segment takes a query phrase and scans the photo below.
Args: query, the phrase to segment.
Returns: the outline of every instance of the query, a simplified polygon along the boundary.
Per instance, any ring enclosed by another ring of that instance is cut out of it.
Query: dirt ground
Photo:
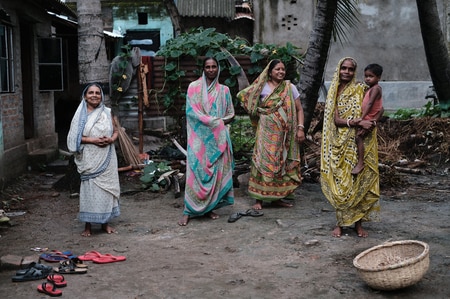
[[[233,224],[226,221],[233,212],[247,210],[253,203],[246,193],[248,174],[240,175],[240,187],[235,189],[235,205],[217,210],[220,219],[193,218],[186,227],[177,226],[177,221],[182,214],[183,196],[176,198],[172,189],[165,194],[140,191],[139,177],[121,173],[121,216],[111,223],[118,233],[107,235],[94,225],[92,237],[80,237],[84,224],[77,220],[78,198],[69,191],[51,188],[52,174],[45,172],[30,172],[19,178],[16,183],[5,188],[1,194],[2,201],[7,201],[15,211],[26,211],[24,215],[11,217],[10,225],[0,225],[0,256],[11,254],[22,256],[40,255],[29,248],[39,247],[63,251],[70,250],[77,256],[91,250],[128,257],[126,261],[108,264],[97,264],[86,262],[89,266],[87,274],[65,275],[68,286],[62,289],[64,298],[333,298],[450,298],[450,262],[450,187],[448,183],[448,166],[442,165],[416,174],[396,173],[395,180],[382,173],[380,222],[365,223],[369,238],[358,238],[352,228],[345,229],[342,238],[331,238],[331,231],[335,223],[334,211],[321,192],[319,183],[307,179],[297,191],[293,209],[264,206],[262,217],[243,217]],[[397,291],[378,291],[370,288],[362,281],[353,265],[353,259],[364,250],[387,241],[411,239],[426,242],[430,247],[430,267],[423,279],[413,286]],[[11,282],[14,270],[0,271],[0,298],[43,298],[48,297],[37,292],[37,286],[45,280]]]

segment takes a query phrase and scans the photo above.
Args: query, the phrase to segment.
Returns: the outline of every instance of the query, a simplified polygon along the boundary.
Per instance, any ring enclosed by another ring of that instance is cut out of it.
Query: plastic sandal
[[[123,261],[127,260],[125,256],[114,256],[110,254],[104,254],[103,256],[98,258],[94,258],[92,261],[95,263],[100,264],[110,263]]]
[[[51,274],[47,276],[47,281],[52,283],[57,287],[63,287],[67,286],[67,282],[64,277],[63,275],[59,274]]]
[[[78,256],[78,259],[82,261],[91,261],[95,258],[100,258],[104,255],[96,251],[89,251],[82,255]]]
[[[62,274],[83,274],[87,273],[87,268],[81,268],[77,267],[73,264],[68,263],[70,264],[68,265],[61,265],[57,268],[55,268],[53,269],[55,273]]]
[[[77,257],[73,255],[71,251],[67,251],[61,252],[53,249],[51,253],[45,253],[41,254],[39,258],[48,262],[58,262],[70,259],[71,258]]]
[[[62,291],[57,289],[55,285],[53,283],[49,282],[45,282],[43,283],[37,287],[37,290],[41,293],[43,293],[53,297],[60,296],[62,295]]]
[[[47,272],[47,274],[53,271],[53,268],[50,266],[45,265],[40,263],[32,262],[26,268],[19,270],[16,272],[16,276],[24,275],[30,268],[34,268],[35,269],[40,270],[44,273]]]
[[[37,280],[45,278],[48,274],[48,272],[44,272],[35,268],[30,268],[22,275],[17,275],[12,277],[12,281],[15,282],[22,282],[26,281]]]

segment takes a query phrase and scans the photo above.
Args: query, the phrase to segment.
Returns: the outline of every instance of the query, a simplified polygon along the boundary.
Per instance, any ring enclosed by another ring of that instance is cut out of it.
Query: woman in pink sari
[[[187,136],[187,156],[186,181],[183,217],[177,222],[181,226],[186,226],[192,217],[205,215],[216,220],[219,216],[213,210],[234,203],[234,195],[232,177],[234,166],[233,154],[229,130],[227,126],[234,118],[234,109],[230,92],[228,87],[219,83],[219,64],[215,58],[208,57],[203,61],[203,76],[190,84],[187,91],[186,108]]]

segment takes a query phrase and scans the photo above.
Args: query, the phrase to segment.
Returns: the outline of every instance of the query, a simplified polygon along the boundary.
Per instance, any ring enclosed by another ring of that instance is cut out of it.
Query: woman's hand
[[[303,143],[305,140],[306,139],[304,130],[302,128],[298,128],[297,131],[296,137],[298,142],[301,143]]]
[[[361,120],[358,125],[364,129],[367,130],[372,130],[375,126],[374,122],[373,122],[369,120]]]
[[[95,138],[92,139],[92,143],[100,147],[105,147],[113,143],[115,143],[114,142],[113,138],[105,136],[101,137]]]

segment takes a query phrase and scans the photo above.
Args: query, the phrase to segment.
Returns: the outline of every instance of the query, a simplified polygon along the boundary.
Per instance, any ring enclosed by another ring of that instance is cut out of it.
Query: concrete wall
[[[333,42],[330,49],[325,74],[325,81],[331,80],[337,64],[342,57],[351,56],[358,61],[357,77],[362,80],[362,70],[368,63],[378,63],[384,67],[382,79],[385,86],[386,105],[392,103],[392,108],[409,107],[414,108],[421,105],[431,80],[425,56],[419,23],[416,1],[412,0],[386,0],[382,1],[370,0],[360,1],[359,7],[360,15],[360,23],[357,28],[347,31],[347,41],[342,44],[338,42]],[[254,42],[272,43],[282,45],[289,41],[303,49],[307,48],[308,41],[314,18],[314,1],[274,1],[254,0],[255,28]],[[441,22],[445,38],[448,38],[447,22],[445,18],[449,0],[437,0],[438,9],[441,13]],[[286,21],[294,18],[298,19],[297,24],[287,31]]]
[[[433,99],[426,97],[430,92],[431,81],[390,81],[388,82],[380,82],[380,86],[382,87],[383,97],[383,106],[386,113],[392,113],[400,109],[407,109],[412,108],[416,109],[421,108]],[[324,96],[321,94],[318,102],[324,102],[325,100]],[[331,82],[326,80],[325,85],[328,88]]]
[[[44,9],[40,10],[35,6],[28,6],[28,3],[0,0],[0,7],[6,11],[11,19],[13,31],[14,79],[15,90],[13,92],[0,94],[0,105],[2,140],[0,154],[0,179],[8,181],[26,171],[29,164],[29,154],[43,150],[54,151],[56,158],[58,138],[55,132],[54,97],[52,92],[38,92],[39,82],[37,43],[37,36],[44,37],[51,36],[51,18]],[[21,26],[20,19],[28,21],[32,26],[31,38],[34,49],[29,49],[31,63],[26,65],[22,64]],[[31,90],[33,121],[31,125],[33,137],[25,138],[25,126],[23,96],[25,88]],[[22,71],[31,73],[32,82],[23,82]]]

